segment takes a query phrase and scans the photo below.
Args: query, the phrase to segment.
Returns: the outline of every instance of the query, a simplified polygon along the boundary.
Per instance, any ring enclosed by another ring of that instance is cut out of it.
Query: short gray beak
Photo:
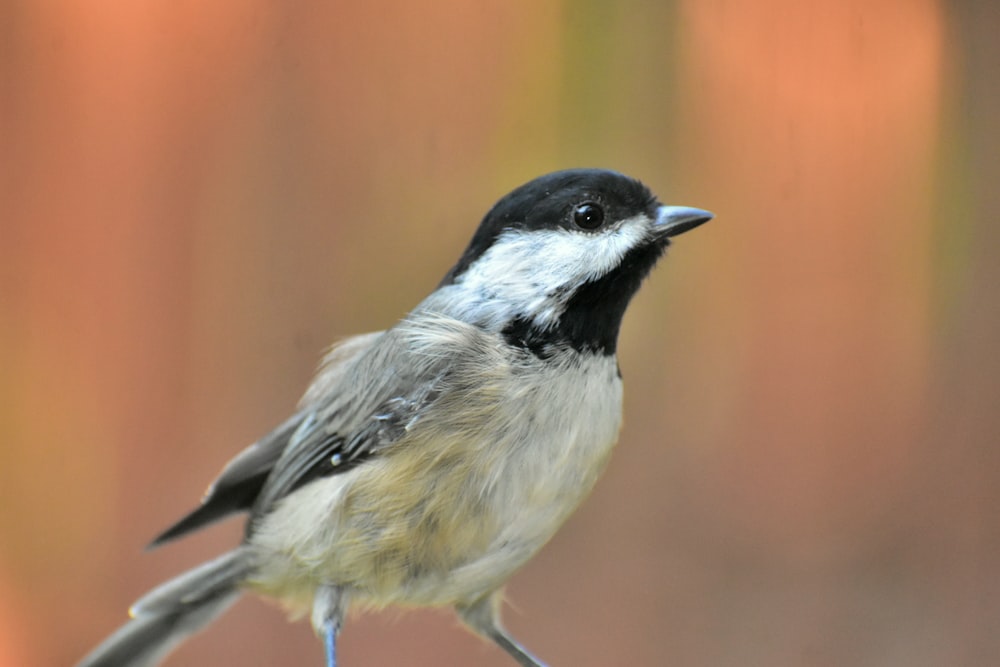
[[[654,228],[666,237],[672,237],[690,230],[710,220],[715,216],[710,212],[696,208],[676,206],[660,206],[657,211],[657,216]]]

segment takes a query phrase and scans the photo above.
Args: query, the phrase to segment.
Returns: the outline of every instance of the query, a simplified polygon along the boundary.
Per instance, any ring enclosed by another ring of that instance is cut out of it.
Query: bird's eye
[[[605,214],[604,210],[599,204],[592,202],[585,202],[575,206],[573,212],[573,220],[576,225],[581,228],[590,230],[595,229],[603,223],[605,218]]]

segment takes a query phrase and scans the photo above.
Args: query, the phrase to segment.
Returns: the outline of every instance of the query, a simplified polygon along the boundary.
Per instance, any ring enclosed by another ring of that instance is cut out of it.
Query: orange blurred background
[[[1000,299],[1000,78],[1000,5],[990,0],[742,0],[659,3],[398,2],[358,3],[12,1],[0,10],[0,665],[70,665],[124,619],[127,606],[152,585],[235,543],[242,527],[234,521],[158,551],[142,554],[143,544],[187,510],[228,457],[278,423],[293,407],[325,345],[340,336],[390,326],[440,280],[489,206],[512,187],[549,170],[579,165],[615,168],[643,179],[667,202],[711,208],[718,219],[679,241],[632,305],[623,333],[620,362],[626,381],[626,426],[610,469],[585,507],[509,587],[508,626],[535,653],[555,665],[986,666],[1000,664]],[[509,665],[505,655],[458,629],[443,612],[390,612],[351,619],[342,637],[344,665]],[[289,625],[272,605],[248,599],[168,659],[167,665],[318,665],[323,658],[306,622]]]

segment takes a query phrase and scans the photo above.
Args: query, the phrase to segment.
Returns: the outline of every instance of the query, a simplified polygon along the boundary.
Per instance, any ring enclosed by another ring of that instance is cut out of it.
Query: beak
[[[676,206],[660,206],[657,210],[657,215],[654,225],[655,230],[667,238],[675,236],[690,230],[710,220],[715,216],[710,212],[696,208]]]

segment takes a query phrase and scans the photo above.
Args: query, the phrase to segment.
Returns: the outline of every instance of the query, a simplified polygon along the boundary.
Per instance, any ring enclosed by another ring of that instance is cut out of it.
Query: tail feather
[[[79,663],[76,667],[153,667],[185,639],[202,628],[233,604],[239,596],[238,584],[245,578],[249,568],[249,559],[246,553],[237,549],[185,573],[155,589],[138,601],[130,612],[133,618],[114,633]]]

